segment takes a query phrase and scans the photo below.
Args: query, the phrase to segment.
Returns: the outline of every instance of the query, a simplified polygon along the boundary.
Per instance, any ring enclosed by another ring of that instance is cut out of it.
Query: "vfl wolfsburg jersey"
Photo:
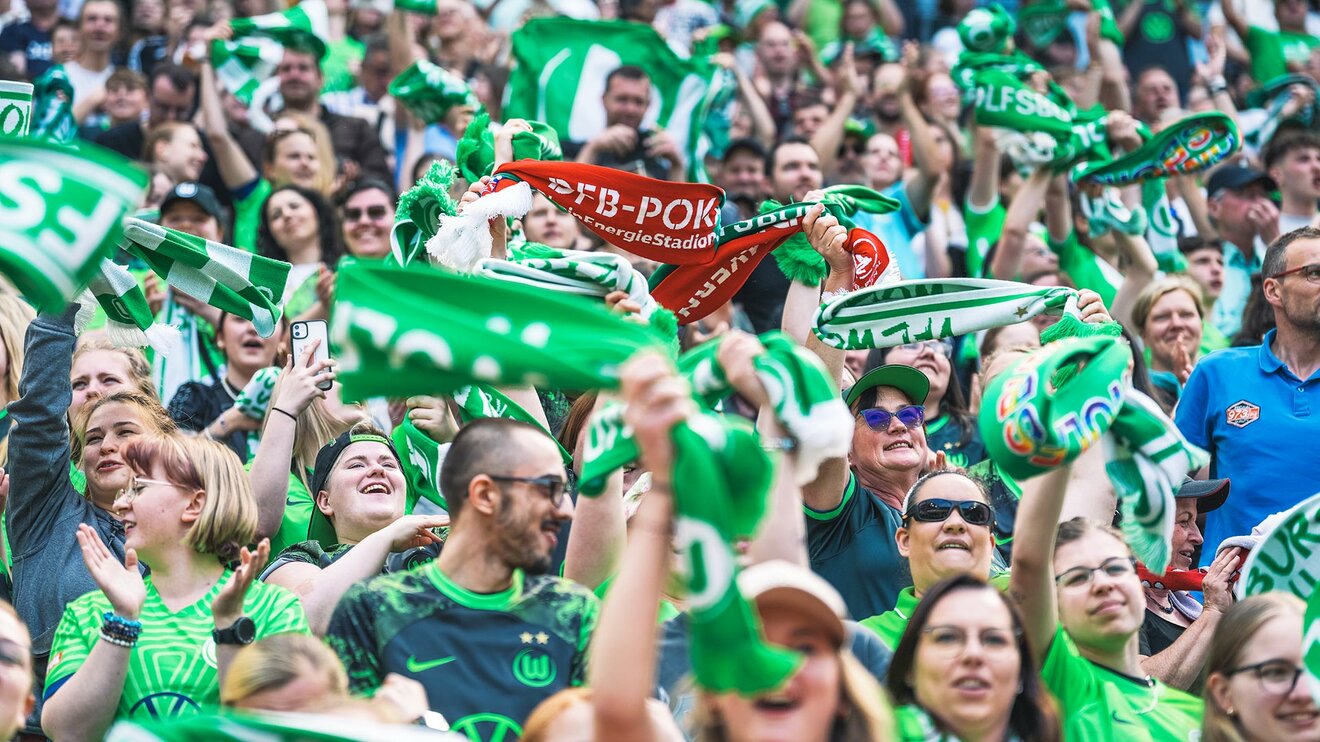
[[[584,682],[589,637],[597,619],[598,601],[589,590],[565,580],[547,576],[527,577],[516,571],[511,588],[498,594],[479,595],[452,583],[434,562],[412,571],[382,576],[355,585],[335,608],[326,640],[345,664],[353,693],[373,692],[391,671],[417,680],[425,686],[430,708],[444,715],[454,730],[478,742],[511,742],[521,735],[521,724],[538,703],[559,690]]]
[[[131,653],[126,680],[115,718],[147,720],[194,715],[220,706],[215,644],[210,633],[215,628],[211,608],[212,601],[234,573],[227,570],[219,582],[203,598],[173,614],[169,611],[155,589],[150,576],[144,578],[147,594],[140,619],[144,630]],[[54,636],[44,698],[50,699],[83,664],[99,638],[104,613],[113,610],[102,592],[93,591],[68,604]],[[256,582],[249,587],[244,602],[244,614],[255,621],[258,640],[281,632],[311,633],[298,598],[282,587]]]
[[[979,210],[968,201],[964,204],[963,215],[968,236],[967,263],[968,276],[976,278],[985,276],[989,270],[986,260],[992,250],[995,246],[1002,231],[1007,209],[997,200],[983,210]]]

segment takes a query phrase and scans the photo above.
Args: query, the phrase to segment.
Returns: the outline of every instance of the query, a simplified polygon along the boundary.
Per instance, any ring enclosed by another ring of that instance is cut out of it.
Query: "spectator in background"
[[[1278,229],[1281,234],[1303,227],[1315,226],[1320,213],[1320,136],[1311,131],[1279,131],[1266,147],[1263,153],[1263,169],[1278,185],[1282,199],[1279,209]]]
[[[394,221],[396,199],[391,188],[385,182],[364,180],[347,185],[339,202],[344,245],[348,254],[358,258],[381,259],[390,253],[390,231]]]
[[[170,41],[165,31],[165,4],[163,0],[135,0],[132,4],[131,30],[132,42],[127,55],[127,68],[150,77],[156,66],[166,60],[170,51]]]
[[[1188,40],[1203,38],[1204,27],[1192,0],[1118,0],[1115,4],[1117,26],[1124,36],[1123,61],[1130,73],[1136,77],[1138,99],[1142,93],[1142,81],[1150,70],[1159,69],[1168,80],[1160,82],[1160,87],[1167,89],[1165,82],[1172,82],[1175,107],[1180,93],[1186,94],[1192,83],[1193,67],[1188,48]]]
[[[1268,195],[1278,187],[1266,173],[1251,168],[1228,164],[1216,170],[1206,183],[1208,215],[1224,242],[1224,285],[1215,307],[1214,324],[1226,336],[1233,336],[1240,326],[1253,275],[1259,273],[1266,245],[1279,235],[1279,211]]]
[[[146,117],[118,123],[108,128],[94,139],[96,143],[131,159],[143,159],[148,131],[169,123],[181,123],[187,127],[194,110],[194,100],[197,90],[197,76],[185,68],[170,64],[157,65],[148,81],[146,98],[148,102]]]
[[[367,121],[377,133],[379,139],[387,151],[393,149],[395,135],[394,102],[388,93],[388,86],[392,79],[388,43],[383,37],[375,37],[367,41],[363,58],[357,74],[357,86],[347,90],[323,94],[320,102],[329,112],[341,116],[353,116]],[[368,12],[360,9],[358,13]]]
[[[171,178],[174,183],[197,181],[208,158],[197,130],[188,124],[177,122],[167,122],[153,129],[148,136],[144,146],[143,158],[146,163],[156,165],[160,172]]]
[[[1163,67],[1153,66],[1145,69],[1137,77],[1134,91],[1132,112],[1137,119],[1149,126],[1157,125],[1166,111],[1178,108],[1180,87],[1171,75]]]
[[[767,151],[757,140],[747,138],[732,141],[725,151],[717,185],[725,189],[726,199],[724,210],[721,215],[722,223],[726,225],[754,216],[760,204],[767,196],[765,164]]]
[[[30,79],[35,79],[46,72],[52,65],[53,47],[52,32],[59,20],[58,9],[58,0],[27,0],[26,5],[30,16],[28,20],[6,26],[0,33],[0,50],[19,73]]]
[[[531,209],[521,219],[523,234],[527,241],[539,243],[558,249],[581,249],[582,227],[575,218],[561,210],[540,193],[533,193]]]
[[[1309,64],[1312,50],[1320,46],[1320,40],[1308,32],[1306,23],[1308,8],[1306,0],[1273,0],[1274,15],[1278,25],[1277,32],[1249,24],[1232,1],[1222,3],[1224,19],[1243,42],[1250,56],[1252,76],[1258,83],[1264,83],[1291,72],[1302,72]]]
[[[75,115],[80,123],[100,107],[105,84],[115,67],[112,57],[113,48],[119,42],[122,32],[122,12],[117,0],[86,0],[77,19],[80,42],[79,52],[74,60],[63,66],[74,91]]]
[[[149,102],[145,80],[141,75],[126,68],[120,68],[115,71],[106,82],[103,107],[106,117],[102,124],[106,129],[128,124],[139,125],[147,111]],[[105,129],[100,127],[82,127],[78,133],[81,138],[95,140]]]
[[[569,143],[565,148],[565,157],[573,157],[578,161],[636,173],[654,178],[680,181],[684,179],[684,158],[671,134],[662,130],[643,129],[643,122],[652,100],[652,82],[645,71],[633,65],[623,65],[607,75],[602,102],[605,114],[605,130],[583,144]]]

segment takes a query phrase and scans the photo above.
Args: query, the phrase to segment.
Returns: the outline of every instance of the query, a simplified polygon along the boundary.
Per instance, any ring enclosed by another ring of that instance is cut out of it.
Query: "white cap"
[[[738,586],[744,597],[755,602],[758,608],[770,606],[785,606],[809,615],[827,629],[838,646],[842,646],[846,636],[844,621],[848,616],[846,606],[840,594],[825,580],[810,570],[783,560],[773,560],[756,564],[743,570],[738,576]]]

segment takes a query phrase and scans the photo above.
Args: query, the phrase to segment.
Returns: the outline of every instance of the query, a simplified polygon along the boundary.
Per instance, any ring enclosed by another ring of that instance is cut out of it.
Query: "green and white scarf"
[[[289,264],[137,219],[126,219],[124,227],[122,248],[141,259],[171,287],[220,310],[250,320],[261,337],[270,337],[275,331],[282,312],[282,301],[290,269]]]
[[[464,178],[471,183],[492,173],[494,161],[494,132],[491,127],[489,115],[483,112],[474,117],[457,145],[456,162]],[[539,121],[527,121],[531,128],[531,132],[521,131],[512,136],[513,160],[531,159],[545,161],[562,160],[563,156],[558,134],[551,126]]]
[[[345,398],[350,401],[379,396],[397,398],[423,394],[447,394],[472,383],[581,390],[616,387],[620,365],[637,350],[660,345],[662,341],[650,328],[626,321],[589,302],[544,292],[531,292],[511,283],[451,273],[419,264],[408,268],[361,261],[343,265],[337,274],[335,310],[331,319],[330,334]]]
[[[496,389],[484,384],[475,384],[462,387],[450,395],[459,407],[461,422],[466,423],[477,418],[507,418],[533,425],[543,430],[556,444],[560,451],[562,459],[567,466],[572,463],[572,454],[565,450],[552,433],[536,418],[520,405]]]
[[[267,367],[258,370],[235,398],[233,406],[246,416],[259,421],[265,419],[272,397],[275,385],[280,376],[281,371],[280,367]]]
[[[426,124],[437,124],[442,122],[452,108],[456,106],[468,106],[474,109],[480,109],[480,103],[465,81],[440,66],[425,60],[417,60],[392,80],[389,86],[389,94]]]
[[[138,204],[149,178],[146,171],[113,152],[85,143],[78,151],[31,139],[0,139],[0,271],[10,278],[25,298],[42,310],[59,311],[97,274],[103,258],[110,257],[121,232],[123,215]]]
[[[218,80],[245,105],[251,106],[254,94],[261,85],[272,77],[287,48],[306,51],[321,59],[326,58],[327,48],[323,39],[329,38],[329,16],[324,0],[303,0],[285,11],[244,18],[235,18],[231,23],[233,34],[230,40],[217,39],[212,42],[210,52]]]
[[[812,329],[821,341],[832,347],[847,350],[885,348],[918,341],[948,338],[1025,321],[1041,314],[1061,314],[1070,303],[1076,304],[1077,291],[1064,287],[1041,287],[1009,281],[958,278],[912,280],[874,286],[829,300],[817,309]]]
[[[431,164],[426,174],[400,196],[396,210],[396,219],[390,234],[391,257],[396,264],[406,267],[425,251],[425,243],[435,235],[442,215],[453,216],[458,208],[450,193],[456,171],[453,166],[443,159]]]
[[[1118,189],[1107,187],[1094,195],[1084,191],[1079,194],[1082,214],[1087,220],[1088,232],[1091,237],[1097,237],[1112,230],[1131,235],[1140,235],[1146,232],[1148,226],[1144,207],[1129,208],[1122,200]]]
[[[1234,118],[1219,112],[1207,112],[1186,117],[1170,125],[1153,136],[1139,148],[1114,160],[1092,162],[1074,168],[1073,181],[1112,186],[1125,186],[1157,178],[1197,173],[1216,165],[1237,151],[1243,142]]]
[[[62,65],[54,65],[34,81],[34,86],[30,133],[32,139],[52,142],[58,144],[72,144],[76,137],[78,124],[73,115],[73,87]]]
[[[391,436],[395,448],[399,453],[404,474],[407,480],[406,512],[412,513],[418,500],[423,498],[444,509],[448,508],[439,484],[439,477],[441,465],[440,444],[416,427],[406,416],[402,423],[395,428]]]
[[[1175,494],[1186,476],[1209,462],[1209,455],[1186,440],[1176,426],[1149,397],[1129,387],[1123,393],[1122,406],[1103,440],[1107,462],[1106,470],[1115,488],[1122,517],[1122,529],[1125,539],[1139,560],[1156,574],[1163,574],[1169,563],[1176,507]]]
[[[169,325],[156,322],[146,297],[134,276],[124,267],[108,259],[102,259],[98,274],[88,283],[88,290],[95,301],[105,312],[107,337],[115,347],[151,347],[157,354],[166,355],[170,346],[179,340],[179,330]],[[83,304],[75,321],[75,329],[80,332],[90,319],[92,311],[92,303],[79,301]]]
[[[1247,107],[1265,109],[1266,116],[1258,129],[1246,133],[1245,139],[1256,147],[1261,147],[1272,139],[1279,126],[1285,122],[1296,123],[1309,130],[1320,124],[1320,83],[1305,74],[1287,74],[1272,79],[1248,93],[1246,101]],[[1310,88],[1313,94],[1311,103],[1285,119],[1281,111],[1294,99],[1293,88],[1298,85]]]
[[[1035,91],[1014,75],[1000,70],[988,69],[978,73],[975,78],[975,92],[974,115],[976,123],[987,126],[997,127],[1026,132],[1042,132],[1060,139],[1067,139],[1072,133],[1073,117],[1071,112],[1046,96]]]
[[[251,36],[234,41],[214,40],[211,46],[211,58],[216,76],[221,85],[246,106],[250,106],[254,95],[263,82],[273,77],[285,51],[284,46],[274,39],[266,36]]]

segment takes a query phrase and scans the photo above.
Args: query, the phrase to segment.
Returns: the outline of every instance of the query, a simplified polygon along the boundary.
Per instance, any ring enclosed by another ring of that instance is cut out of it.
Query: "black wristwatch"
[[[214,629],[212,635],[216,645],[247,645],[252,644],[256,637],[256,627],[254,621],[246,616],[240,616],[232,625],[224,629]]]

